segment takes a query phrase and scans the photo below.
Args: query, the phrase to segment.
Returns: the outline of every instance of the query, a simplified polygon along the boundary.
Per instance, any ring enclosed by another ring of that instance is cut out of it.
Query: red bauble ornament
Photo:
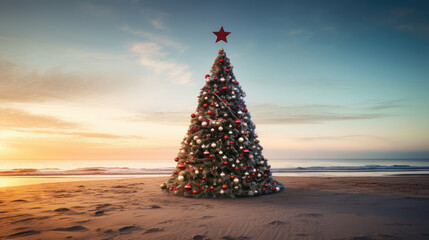
[[[193,194],[197,194],[197,190],[193,190]]]
[[[177,164],[179,165],[177,166],[179,170],[184,170],[186,168],[184,164],[183,163],[179,163],[181,164]]]
[[[217,76],[216,78],[215,76],[214,80],[218,80]]]
[[[227,165],[229,163],[226,161],[224,161],[224,164]]]
[[[174,186],[170,186],[169,190],[170,188],[170,191],[173,191],[175,187]]]
[[[269,176],[266,174],[264,174],[265,179],[267,177]]]
[[[212,186],[209,188],[212,190],[215,188]]]
[[[206,74],[205,77],[206,78],[210,77],[210,75],[208,74]]]
[[[207,104],[203,104],[203,107],[206,108],[209,106]]]
[[[206,138],[209,138],[210,136],[210,134],[208,134],[207,133]]]
[[[204,176],[201,178],[204,180],[207,178]]]
[[[226,134],[224,137],[224,139],[228,139],[229,138]]]
[[[192,186],[190,184],[186,184],[184,188],[186,192],[190,192],[192,190]]]
[[[268,184],[266,183],[263,185],[266,187],[268,187]]]
[[[196,116],[193,112],[191,115],[192,119],[193,118]]]
[[[240,124],[241,122],[241,121],[237,119],[235,122],[236,124]]]
[[[223,59],[219,59],[219,62],[222,63],[225,61]]]
[[[276,187],[272,187],[272,190],[275,191],[276,191]]]
[[[179,158],[177,157],[174,159],[177,163],[179,160]]]
[[[213,107],[214,105],[214,103],[209,104]]]
[[[216,94],[219,94],[219,91],[215,91]]]
[[[224,70],[227,72],[229,72],[229,69]]]
[[[210,110],[209,109],[208,114],[212,114],[212,111]],[[257,141],[256,140],[256,142],[257,142]]]
[[[222,189],[224,189],[224,190],[228,188],[227,185],[223,184],[225,185],[222,185]]]
[[[222,90],[227,90],[228,89],[225,85],[224,87],[223,85]]]
[[[210,155],[210,152],[206,150],[204,152],[205,157],[206,156]]]
[[[212,167],[212,171],[215,171],[217,169],[213,168]]]
[[[244,107],[243,112],[247,112],[247,108],[245,108]]]
[[[249,150],[248,149],[244,149],[243,152],[244,154],[248,154],[249,152]]]
[[[232,179],[236,178],[232,175],[229,177]]]
[[[174,174],[177,174],[179,172],[175,171],[174,170]]]
[[[186,160],[185,163],[188,164],[189,164],[189,160]]]
[[[209,155],[210,158],[213,158],[213,155]]]
[[[198,169],[201,171],[203,171],[203,168]]]
[[[250,168],[252,166],[248,165],[247,164],[247,168]]]

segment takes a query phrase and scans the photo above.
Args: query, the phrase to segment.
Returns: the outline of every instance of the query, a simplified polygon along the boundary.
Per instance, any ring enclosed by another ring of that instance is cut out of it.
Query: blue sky
[[[177,153],[181,139],[187,128],[189,115],[196,107],[196,95],[204,83],[203,76],[208,72],[219,48],[224,47],[235,67],[233,71],[247,93],[246,100],[266,152],[276,158],[331,158],[412,157],[427,158],[429,154],[428,118],[429,88],[429,4],[424,1],[268,1],[17,1],[1,1],[0,6],[0,66],[2,82],[0,86],[0,114],[4,115],[0,127],[0,159],[60,159],[65,158],[92,159],[105,158],[126,159],[167,158]],[[215,43],[216,36],[211,33],[219,30],[221,25],[230,33],[227,43]],[[63,143],[61,149],[56,143]]]

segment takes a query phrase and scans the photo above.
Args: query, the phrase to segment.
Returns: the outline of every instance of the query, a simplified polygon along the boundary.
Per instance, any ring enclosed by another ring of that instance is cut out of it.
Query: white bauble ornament
[[[200,147],[205,148],[206,148],[206,146],[204,144]]]
[[[230,98],[235,99],[236,99],[236,96],[234,95]]]
[[[243,142],[244,140],[245,139],[241,137],[237,140],[240,142]]]
[[[182,148],[181,153],[184,153],[186,151],[183,149]]]
[[[220,190],[220,194],[224,194],[224,190]]]
[[[219,151],[219,154],[222,155],[223,153],[223,151]]]
[[[220,175],[221,177],[225,177],[225,173],[223,171]]]
[[[205,97],[204,100],[208,100],[208,97]]]
[[[280,191],[280,188],[278,187],[276,187],[276,191]]]
[[[234,187],[235,190],[239,190],[239,187],[237,186]]]
[[[198,136],[194,136],[193,139],[196,140],[198,139]]]
[[[230,165],[233,167],[235,167],[235,164]]]
[[[225,113],[223,116],[226,117],[228,117],[228,114]]]
[[[215,106],[216,107],[218,108],[219,106],[220,105],[216,103]]]
[[[233,91],[230,93],[234,95],[235,93],[235,91]]]
[[[232,79],[232,82],[235,82],[235,79]]]
[[[241,162],[237,159],[236,162],[237,164]]]
[[[198,119],[199,120],[201,121],[203,118],[202,116],[199,116]]]
[[[179,182],[180,181],[184,181],[184,177],[181,175],[179,176],[178,177]]]
[[[195,174],[199,174],[199,171],[197,170],[195,170]]]
[[[191,152],[190,151],[190,155],[193,155],[195,153]]]
[[[246,116],[243,118],[246,120],[248,120],[248,117]]]
[[[200,124],[204,127],[207,126],[207,122],[203,121],[205,122],[203,122]]]
[[[204,95],[206,95],[208,93],[204,91],[203,94]]]
[[[229,131],[228,134],[232,135],[234,133],[231,131]]]
[[[242,150],[243,148],[243,146],[240,146],[239,149]]]
[[[260,172],[259,174],[258,172],[257,177],[260,178],[261,176]]]
[[[249,196],[253,196],[254,194],[254,192],[253,191],[249,191],[248,194]]]
[[[249,158],[252,159],[255,157],[253,155],[249,155]]]
[[[250,174],[247,172],[245,172],[245,176],[248,176]]]
[[[260,162],[260,165],[263,165],[264,163],[264,161],[262,159]]]
[[[243,93],[242,96],[245,97],[246,97],[246,93]]]
[[[224,155],[222,158],[224,159],[222,160],[226,160],[227,158],[228,157]]]
[[[226,81],[224,80],[226,79],[222,77],[220,80],[222,82]]]
[[[239,179],[237,178],[236,178],[232,181],[234,181],[234,183],[238,184],[239,183]]]
[[[213,142],[211,145],[212,148],[215,148],[216,146],[215,142],[214,144]]]
[[[237,114],[240,115],[242,114],[242,111],[238,111]]]
[[[223,131],[223,127],[221,125],[218,129],[219,131]]]
[[[213,128],[211,128],[211,132],[214,132],[216,130]]]
[[[199,145],[203,142],[202,141],[201,139],[197,139],[196,143]]]

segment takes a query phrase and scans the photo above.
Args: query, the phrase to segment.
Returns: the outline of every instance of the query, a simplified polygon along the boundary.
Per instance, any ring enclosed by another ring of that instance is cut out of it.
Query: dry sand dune
[[[281,193],[251,198],[231,199],[194,199],[171,196],[160,192],[159,184],[165,181],[165,177],[61,183],[56,183],[0,188],[0,239],[244,239],[366,239],[429,239],[429,177],[415,177],[333,178],[301,177],[276,177],[285,184],[286,189]]]

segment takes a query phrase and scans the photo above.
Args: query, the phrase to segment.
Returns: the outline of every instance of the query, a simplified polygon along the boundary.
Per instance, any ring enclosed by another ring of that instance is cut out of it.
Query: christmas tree
[[[188,131],[183,140],[181,148],[176,158],[177,166],[167,183],[160,184],[163,191],[176,195],[200,198],[229,198],[262,195],[281,191],[285,186],[273,179],[267,159],[261,154],[263,149],[255,132],[255,125],[252,120],[243,98],[246,96],[233,73],[233,67],[226,55],[224,49],[220,49],[211,70],[211,75],[205,75],[206,84],[198,95],[198,106],[195,112],[191,114],[191,123]]]

